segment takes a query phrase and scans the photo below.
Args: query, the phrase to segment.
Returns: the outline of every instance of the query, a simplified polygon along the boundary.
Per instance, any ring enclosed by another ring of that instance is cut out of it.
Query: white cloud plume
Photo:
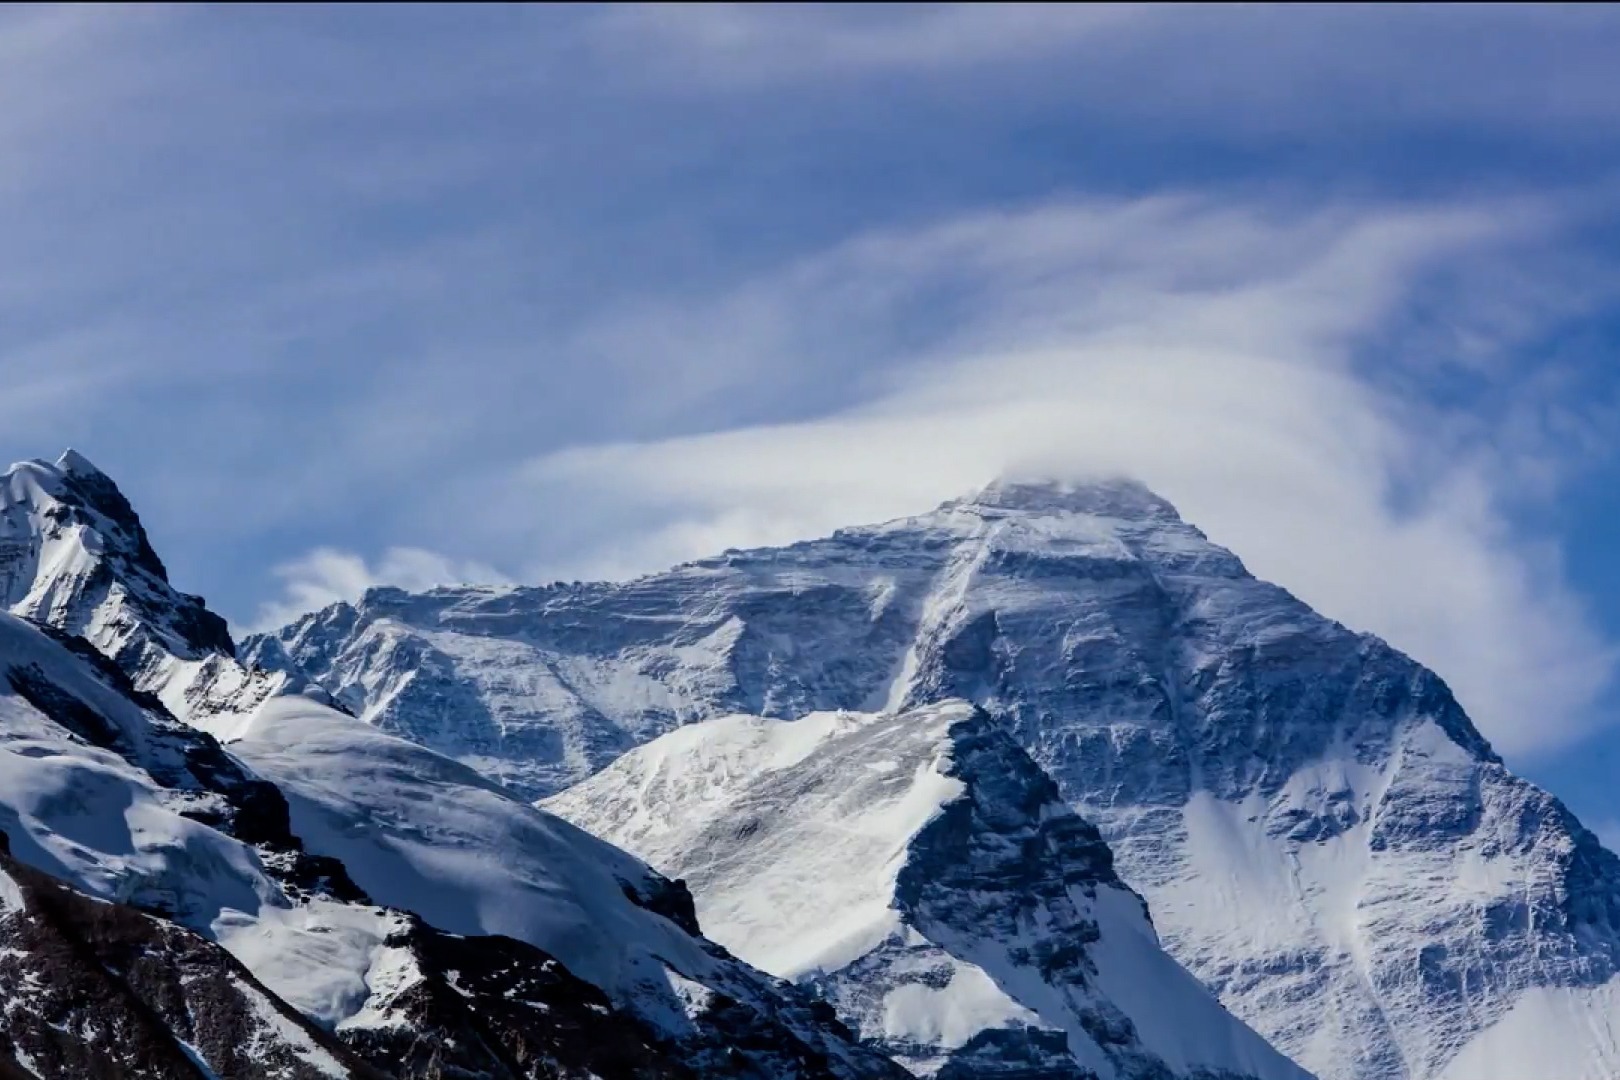
[[[1376,631],[1445,675],[1488,736],[1510,755],[1562,746],[1591,729],[1591,705],[1612,675],[1616,650],[1594,630],[1543,542],[1512,529],[1504,504],[1538,497],[1559,452],[1552,431],[1575,412],[1537,395],[1494,413],[1426,404],[1410,387],[1440,372],[1509,380],[1502,326],[1527,327],[1552,316],[1548,297],[1492,288],[1478,307],[1465,299],[1545,232],[1549,219],[1533,206],[1481,205],[1445,209],[1347,208],[1287,214],[1184,198],[1073,204],[962,219],[912,233],[866,236],[750,288],[749,311],[778,310],[777,355],[761,362],[815,370],[817,357],[792,352],[804,327],[843,326],[857,356],[877,338],[904,337],[883,315],[927,320],[934,294],[953,298],[938,314],[971,312],[862,402],[798,421],[646,442],[577,448],[536,459],[523,477],[536,499],[588,501],[594,519],[612,520],[614,503],[637,523],[602,541],[577,572],[629,573],[724,547],[801,539],[847,524],[913,513],[1003,473],[1127,472],[1146,480],[1253,568],[1349,626]],[[1376,333],[1381,352],[1370,360],[1356,352]],[[1443,311],[1424,310],[1423,296],[1444,297]],[[1518,304],[1523,318],[1503,319],[1502,306]]]

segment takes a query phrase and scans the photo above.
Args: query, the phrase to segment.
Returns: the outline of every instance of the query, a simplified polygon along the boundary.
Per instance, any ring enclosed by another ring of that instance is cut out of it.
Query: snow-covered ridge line
[[[156,693],[170,710],[204,727],[216,716],[245,712],[277,693],[314,690],[304,679],[236,663],[236,650],[225,620],[207,608],[202,598],[176,590],[132,506],[111,479],[75,451],[69,450],[53,463],[40,460],[17,463],[0,476],[0,607],[83,638],[120,665],[142,690]],[[221,723],[215,733],[228,734],[228,723]]]

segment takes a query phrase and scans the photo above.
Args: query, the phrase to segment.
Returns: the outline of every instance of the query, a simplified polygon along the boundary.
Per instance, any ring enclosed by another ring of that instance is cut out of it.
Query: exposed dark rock
[[[355,1080],[380,1080],[384,1076],[274,997],[228,952],[185,928],[128,907],[90,899],[49,876],[13,860],[0,833],[0,874],[14,882],[23,903],[19,909],[0,908],[0,948],[9,954],[0,968],[0,1063],[26,1061],[32,1075],[47,1078],[178,1078],[208,1080],[197,1059],[221,1080],[326,1080],[335,1065]]]

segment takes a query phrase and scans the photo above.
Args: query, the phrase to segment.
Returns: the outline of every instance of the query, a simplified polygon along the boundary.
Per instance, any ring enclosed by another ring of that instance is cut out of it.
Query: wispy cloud
[[[1032,83],[1061,88],[1077,115],[1204,125],[1253,134],[1288,131],[1307,138],[1342,137],[1351,128],[1390,135],[1392,126],[1447,124],[1519,131],[1555,128],[1561,137],[1580,136],[1574,125],[1595,124],[1607,132],[1620,120],[1607,59],[1620,39],[1620,14],[1601,8],[1535,5],[1409,6],[1389,9],[1368,6],[960,4],[754,6],[706,3],[702,5],[624,5],[603,11],[588,35],[605,55],[685,90],[851,81],[866,93],[887,94],[923,79],[981,74],[1001,90],[1029,95]]]
[[[794,370],[815,371],[826,358],[793,349],[802,327],[841,326],[861,356],[875,333],[886,349],[945,295],[952,297],[928,352],[890,370],[866,399],[806,420],[641,443],[583,447],[537,459],[525,478],[540,502],[585,501],[597,521],[614,521],[613,500],[633,509],[641,523],[601,542],[593,569],[622,573],[734,545],[779,542],[919,510],[998,474],[1125,472],[1142,477],[1267,576],[1350,625],[1379,632],[1445,674],[1492,738],[1510,754],[1561,746],[1592,729],[1592,704],[1612,674],[1616,649],[1595,631],[1538,537],[1517,533],[1503,509],[1532,479],[1503,466],[1545,447],[1547,398],[1527,397],[1493,415],[1408,396],[1411,380],[1475,370],[1492,320],[1463,302],[1445,308],[1454,347],[1432,338],[1417,356],[1388,332],[1410,320],[1428,281],[1479,273],[1499,259],[1523,259],[1545,239],[1550,217],[1530,204],[1444,208],[1346,207],[1288,213],[1185,198],[1122,203],[1072,204],[949,221],[921,231],[862,237],[751,289],[751,308],[778,311]],[[1514,377],[1513,368],[1494,365],[1487,381]],[[1360,353],[1374,339],[1379,357]]]
[[[1157,21],[1165,15],[1153,8],[1111,4],[1084,5],[1011,3],[996,5],[951,4],[838,6],[834,5],[783,5],[769,14],[744,4],[632,4],[608,9],[594,28],[598,43],[622,48],[645,47],[663,52],[665,62],[699,61],[711,76],[774,79],[854,72],[905,70],[937,71],[976,64],[1023,60],[1060,51],[1124,25]]]
[[[457,560],[420,548],[399,547],[387,549],[372,563],[360,555],[332,548],[318,548],[273,569],[283,587],[282,595],[261,605],[255,621],[244,629],[249,633],[277,628],[302,614],[343,601],[355,601],[372,587],[391,586],[416,592],[447,584],[509,584],[509,579],[491,566],[477,561]]]

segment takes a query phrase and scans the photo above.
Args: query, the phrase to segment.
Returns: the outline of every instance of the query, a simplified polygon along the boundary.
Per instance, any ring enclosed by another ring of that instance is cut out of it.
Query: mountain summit
[[[1139,484],[1116,481],[1080,485],[1005,483],[909,518],[779,548],[730,552],[627,583],[379,594],[313,614],[273,635],[274,648],[363,719],[454,756],[533,796],[548,796],[588,777],[634,747],[705,716],[744,714],[788,720],[837,709],[891,714],[959,698],[981,707],[1053,779],[1065,803],[1098,827],[1115,854],[1121,878],[1146,897],[1164,945],[1232,1010],[1305,1067],[1330,1080],[1563,1080],[1619,1074],[1620,1000],[1620,864],[1555,798],[1510,774],[1437,676],[1376,638],[1349,630],[1260,579]]]
[[[71,448],[53,463],[40,460],[17,463],[0,476],[0,604],[12,612],[86,639],[119,664],[140,689],[156,693],[170,709],[200,723],[209,715],[244,711],[294,685],[285,672],[250,673],[234,662],[235,648],[225,620],[207,608],[202,598],[175,589],[135,510],[111,478]]]
[[[944,503],[939,511],[975,508],[985,512],[1040,514],[1080,514],[1121,520],[1179,522],[1180,518],[1175,508],[1140,482],[1129,478],[1114,478],[1075,482],[1052,479],[1004,479],[994,481],[970,495]]]
[[[66,625],[113,651],[145,652],[149,644],[186,660],[217,652],[232,654],[233,646],[224,620],[206,609],[201,599],[175,590],[136,513],[114,482],[79,453],[69,448],[53,463],[37,460],[16,464],[0,476],[0,597],[8,607]]]

